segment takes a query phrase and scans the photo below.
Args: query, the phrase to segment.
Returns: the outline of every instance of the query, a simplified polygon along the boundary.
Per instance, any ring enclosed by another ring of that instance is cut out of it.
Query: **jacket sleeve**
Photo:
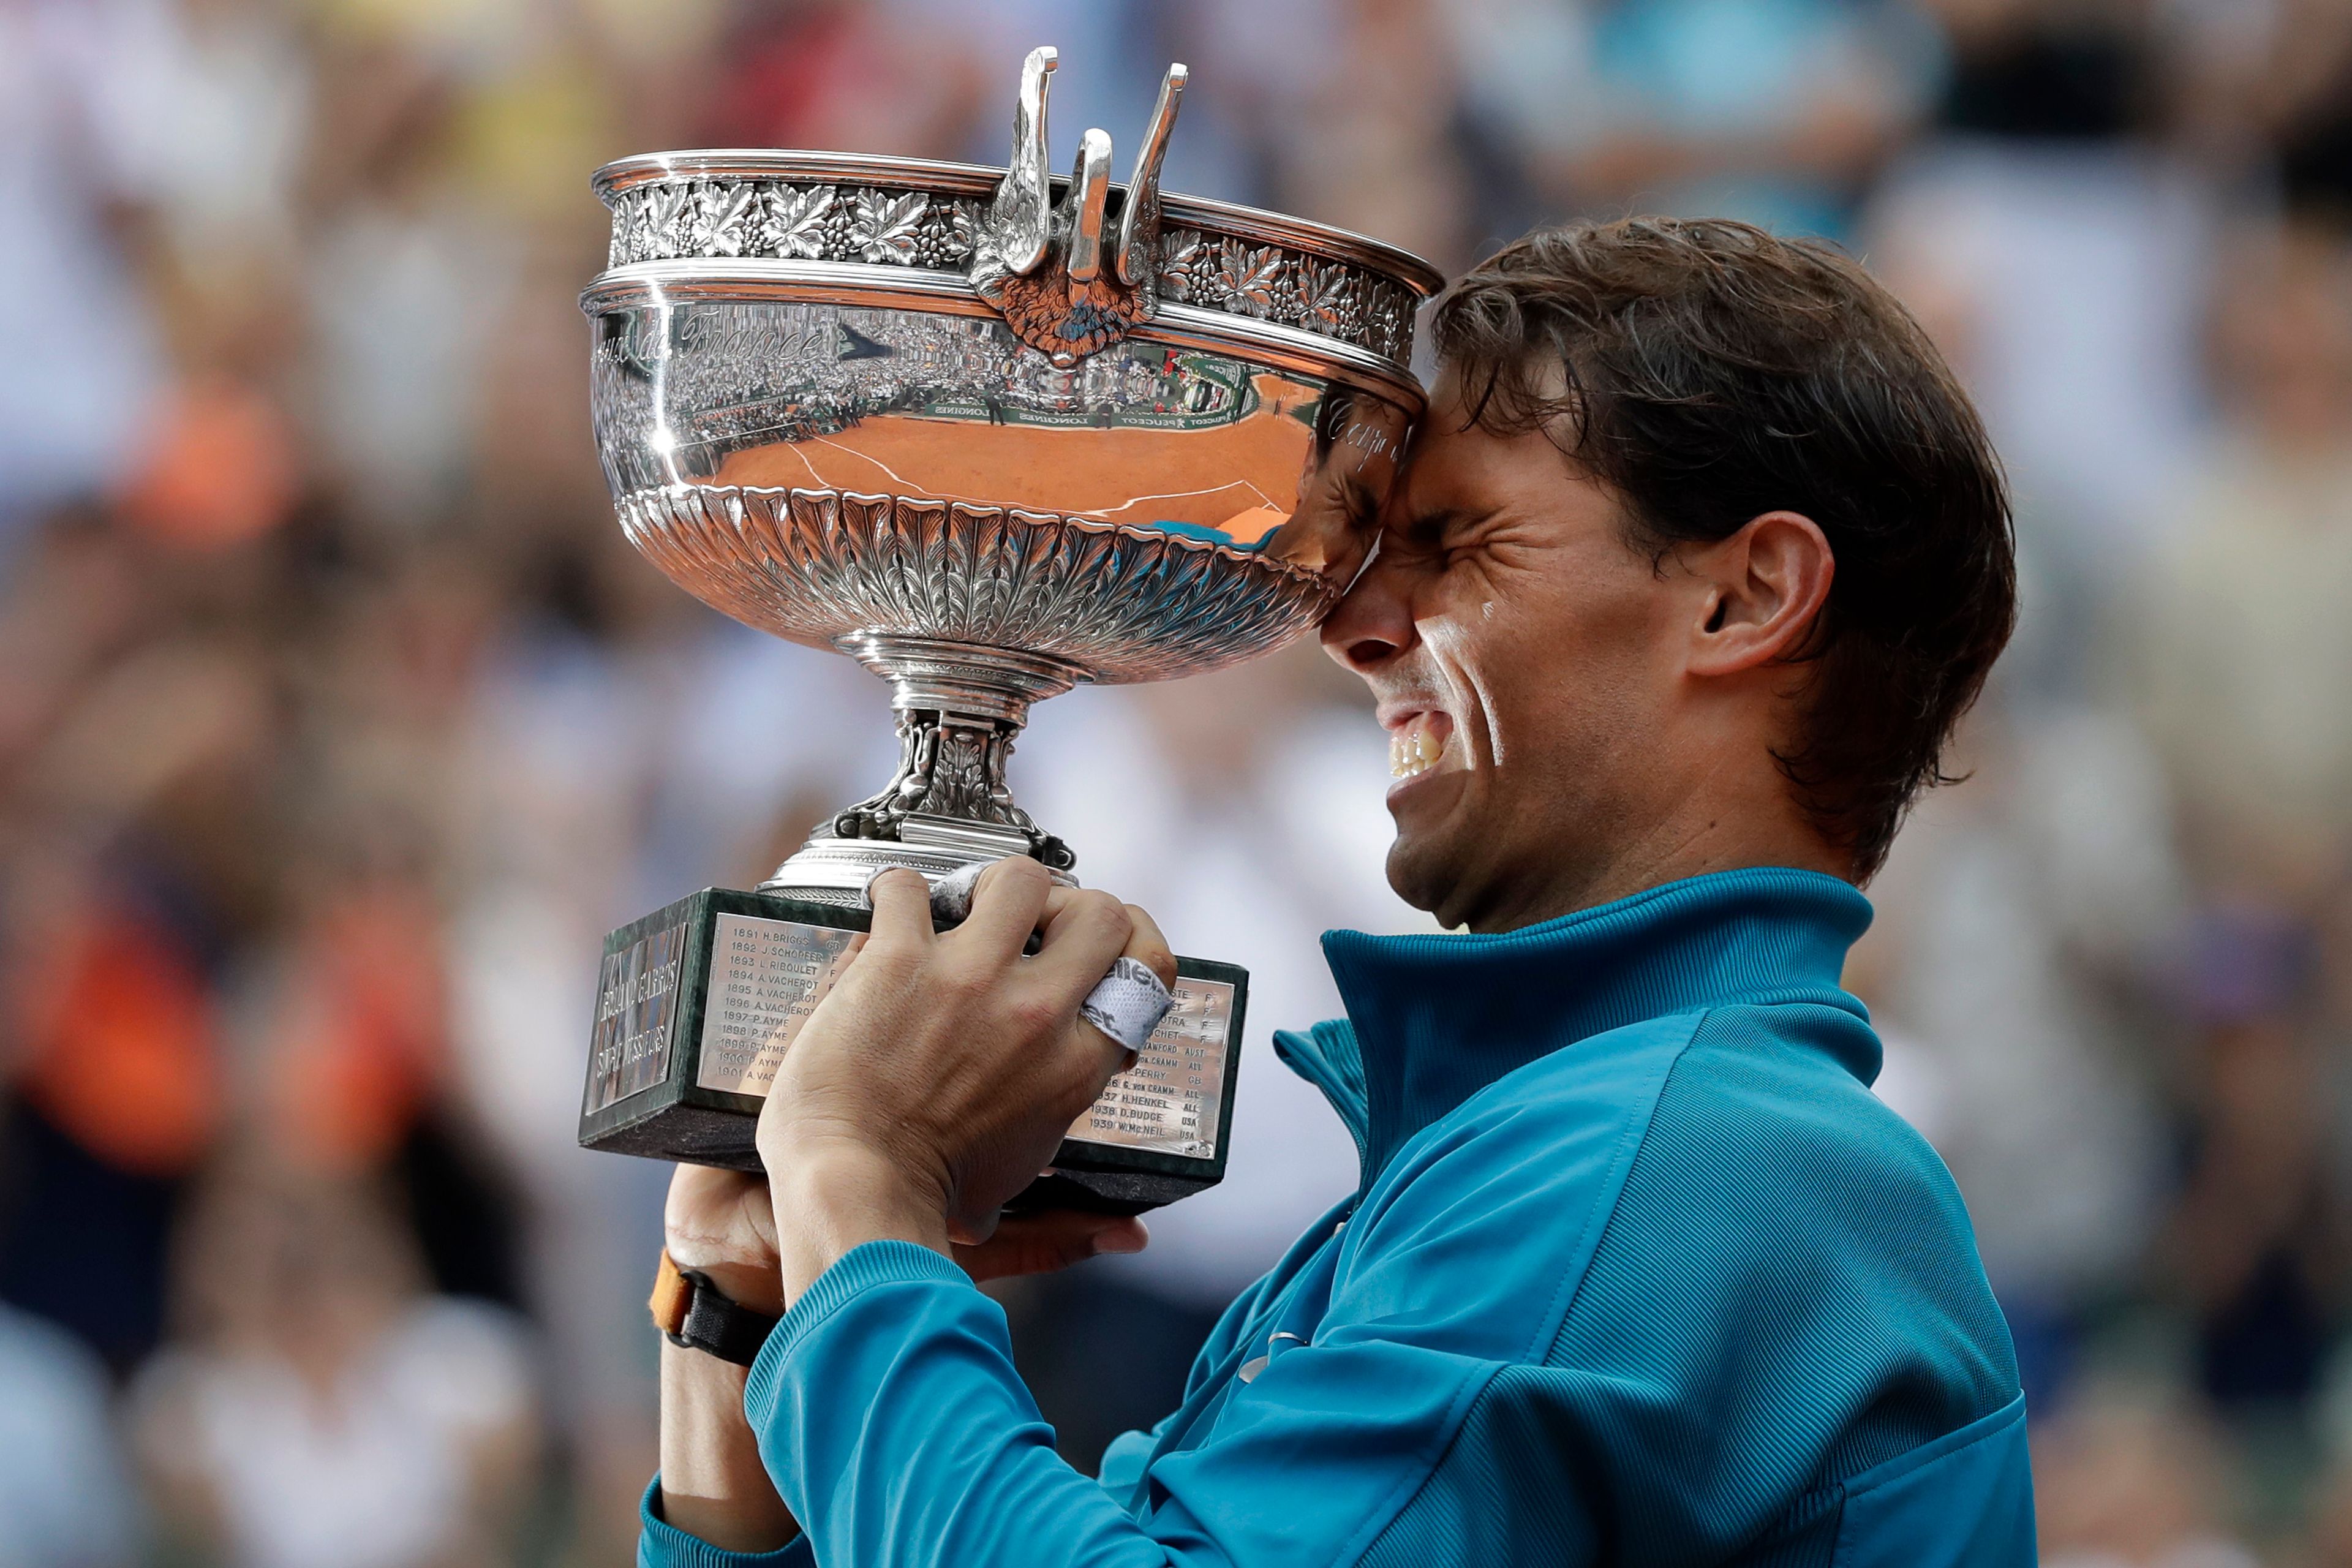
[[[1224,1310],[1196,1355],[1185,1382],[1188,1400],[1227,1363],[1266,1292],[1284,1276],[1279,1268],[1247,1286]],[[1164,1436],[1183,1417],[1181,1407],[1147,1431],[1129,1431],[1113,1439],[1101,1457],[1097,1482],[1115,1498],[1126,1498],[1141,1480],[1150,1457]]]
[[[775,1552],[761,1553],[740,1553],[719,1549],[669,1524],[663,1516],[659,1477],[655,1478],[641,1500],[640,1514],[641,1531],[637,1552],[637,1568],[816,1568],[806,1532]]]
[[[1471,1121],[1394,1160],[1339,1237],[1328,1311],[1292,1326],[1274,1322],[1284,1299],[1266,1298],[1246,1327],[1236,1317],[1224,1362],[1196,1375],[1192,1432],[1171,1433],[1166,1452],[1119,1449],[1113,1494],[1065,1464],[1013,1363],[1003,1314],[947,1259],[908,1242],[873,1242],[851,1251],[804,1293],[771,1337],[747,1384],[746,1409],[772,1476],[826,1568],[1251,1568],[1357,1561],[1429,1480],[1496,1373],[1547,1346],[1638,1142],[1638,1122],[1690,1024],[1686,1020],[1628,1068],[1633,1081],[1591,1087],[1606,1113],[1562,1117],[1512,1109]],[[1550,1510],[1571,1541],[1592,1542],[1592,1497],[1570,1484]],[[1232,1369],[1262,1353],[1266,1363],[1246,1384]],[[1304,1340],[1273,1338],[1286,1325],[1303,1331]]]
[[[1280,1355],[1247,1387],[1246,1407],[1219,1412],[1214,1443],[1162,1458],[1150,1472],[1150,1507],[1139,1521],[1110,1491],[1065,1463],[1013,1364],[1003,1313],[947,1259],[912,1244],[880,1241],[851,1251],[796,1302],[762,1352],[747,1388],[747,1410],[771,1472],[825,1568],[1199,1568],[1349,1560],[1429,1471],[1492,1367],[1467,1358],[1396,1343],[1369,1342]],[[1141,1465],[1123,1453],[1121,1468],[1132,1476]]]
[[[775,1552],[738,1554],[717,1548],[676,1528],[663,1518],[660,1485],[657,1476],[642,1498],[638,1568],[813,1568],[815,1561],[806,1533]],[[1097,1485],[1114,1496],[1124,1496],[1139,1483],[1155,1443],[1178,1417],[1172,1415],[1150,1431],[1131,1431],[1114,1440],[1105,1453]],[[1246,1290],[1232,1304],[1204,1343],[1189,1381],[1194,1387],[1226,1358],[1265,1282],[1262,1279]]]

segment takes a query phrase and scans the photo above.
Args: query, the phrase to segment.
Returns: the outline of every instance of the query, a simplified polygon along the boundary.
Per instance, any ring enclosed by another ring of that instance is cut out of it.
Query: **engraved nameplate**
[[[861,933],[855,931],[723,912],[717,917],[698,1074],[701,1088],[761,1097],[767,1094],[784,1053],[810,1015],[835,983]]]
[[[682,921],[652,932],[604,960],[592,1037],[592,1061],[583,1114],[593,1114],[666,1080],[678,1008],[680,970],[689,923]]]
[[[717,919],[697,1081],[703,1088],[763,1098],[790,1044],[845,970],[860,932],[760,917],[721,913]],[[1234,988],[1231,982],[1181,978],[1172,990],[1176,1005],[1158,1026],[1134,1066],[1112,1079],[1097,1100],[1069,1128],[1070,1138],[1192,1158],[1214,1158]]]
[[[1133,1066],[1112,1079],[1094,1105],[1069,1129],[1068,1137],[1083,1142],[1124,1146],[1205,1160],[1215,1157],[1234,985],[1229,982],[1182,977],[1171,988],[1175,1004],[1151,1036]]]

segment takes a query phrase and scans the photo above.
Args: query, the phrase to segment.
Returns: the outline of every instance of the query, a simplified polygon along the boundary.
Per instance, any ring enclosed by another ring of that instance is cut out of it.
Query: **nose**
[[[1404,574],[1377,554],[1321,626],[1320,640],[1327,653],[1340,665],[1362,676],[1372,673],[1412,646],[1418,637]]]

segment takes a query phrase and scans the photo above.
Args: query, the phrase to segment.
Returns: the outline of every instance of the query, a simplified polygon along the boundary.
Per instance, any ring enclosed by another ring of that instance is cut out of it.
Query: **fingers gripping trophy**
[[[856,658],[888,683],[902,753],[881,791],[840,810],[754,891],[706,889],[612,933],[603,961],[580,1136],[586,1146],[751,1170],[761,1101],[797,1030],[848,963],[869,920],[866,886],[884,868],[910,868],[932,882],[936,915],[953,920],[979,867],[1024,855],[1074,886],[1076,855],[1013,801],[1005,765],[1031,704],[1083,682],[1145,681],[1209,671],[1273,649],[1315,626],[1360,569],[1423,397],[1408,367],[1414,309],[1441,281],[1428,265],[1390,246],[1278,215],[1161,193],[1159,179],[1187,75],[1169,68],[1128,184],[1112,183],[1108,136],[1087,130],[1068,178],[1049,176],[1046,108],[1055,51],[1040,47],[1023,64],[1008,169],[831,153],[721,150],[636,156],[599,170],[594,187],[614,216],[610,267],[583,296],[592,327],[593,426],[623,530],[678,585],[745,624]],[[1136,1213],[1221,1179],[1248,982],[1237,966],[1180,957],[1171,1005],[1066,1139],[1026,1201]]]

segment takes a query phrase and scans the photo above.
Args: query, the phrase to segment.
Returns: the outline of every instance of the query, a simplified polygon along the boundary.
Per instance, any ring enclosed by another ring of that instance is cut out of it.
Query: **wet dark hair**
[[[1643,218],[1537,230],[1471,270],[1435,308],[1433,337],[1440,363],[1458,375],[1471,423],[1503,435],[1539,429],[1624,500],[1635,544],[1662,561],[1676,543],[1720,541],[1767,510],[1798,511],[1821,527],[1836,559],[1831,595],[1799,658],[1811,668],[1799,736],[1775,758],[1821,832],[1851,855],[1857,880],[1877,870],[1909,805],[1924,787],[1949,781],[1939,762],[1958,721],[1977,698],[2016,620],[2014,545],[2005,479],[1976,411],[1940,353],[1905,308],[1858,265],[1824,243],[1784,240],[1737,221]]]

